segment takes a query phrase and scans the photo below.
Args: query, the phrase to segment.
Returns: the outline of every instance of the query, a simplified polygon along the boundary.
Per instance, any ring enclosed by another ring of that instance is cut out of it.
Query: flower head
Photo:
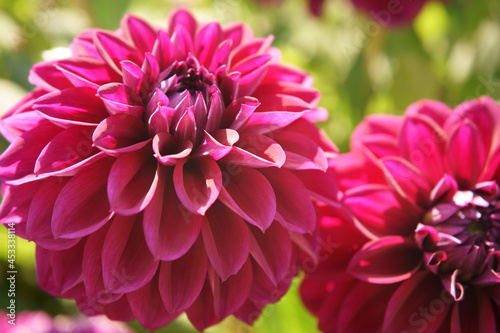
[[[157,29],[134,16],[125,16],[118,31],[87,30],[77,37],[71,45],[72,57],[34,65],[29,80],[37,87],[3,118],[1,131],[11,144],[0,158],[0,178],[4,184],[0,218],[3,223],[16,223],[16,233],[37,243],[37,273],[40,286],[53,295],[75,299],[83,313],[90,314],[106,313],[110,318],[127,321],[137,318],[144,327],[153,328],[164,325],[185,311],[193,324],[201,330],[233,313],[246,322],[252,322],[265,304],[277,301],[287,289],[295,271],[295,244],[307,244],[303,236],[315,229],[315,214],[310,198],[325,175],[326,155],[336,149],[311,122],[324,118],[324,112],[316,107],[319,95],[311,86],[311,77],[299,70],[279,64],[279,51],[271,46],[272,38],[255,38],[247,26],[238,23],[223,27],[217,23],[199,24],[187,11],[179,10],[170,16],[168,29]]]
[[[496,332],[500,323],[500,186],[500,107],[491,99],[484,97],[458,105],[454,111],[439,102],[423,101],[414,104],[407,109],[405,116],[370,116],[357,127],[351,139],[351,151],[336,158],[331,170],[344,193],[343,200],[345,211],[319,210],[323,238],[337,231],[327,221],[334,219],[338,228],[349,228],[350,248],[360,248],[355,251],[332,253],[344,258],[320,263],[321,269],[309,276],[302,287],[302,295],[309,308],[320,317],[320,328],[328,332],[360,332],[369,327],[371,332],[441,332]],[[340,275],[323,273],[334,270],[344,272]],[[361,316],[363,321],[353,320]]]

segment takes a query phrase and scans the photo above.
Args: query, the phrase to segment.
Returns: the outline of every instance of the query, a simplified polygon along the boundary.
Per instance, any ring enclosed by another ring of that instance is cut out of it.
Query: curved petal
[[[136,214],[143,210],[149,203],[157,186],[158,178],[156,174],[157,162],[151,155],[151,148],[144,149],[135,151],[121,155],[114,163],[110,171],[107,186],[108,199],[109,199],[111,210],[119,214],[126,215]]]
[[[239,139],[239,133],[231,129],[222,129],[210,134],[205,131],[204,134],[204,138],[202,142],[196,151],[195,156],[211,156],[215,161],[219,160],[225,156],[231,151],[233,146]]]
[[[398,333],[404,331],[412,331],[417,330],[435,332],[441,325],[446,317],[453,299],[442,286],[436,276],[428,272],[423,271],[418,273],[408,280],[399,286],[392,296],[387,306],[384,319],[383,327],[383,331],[393,333]]]
[[[150,282],[157,270],[159,262],[155,261],[147,246],[144,237],[142,216],[138,215],[128,217],[119,215],[115,215],[104,241],[102,256],[103,281],[106,289],[114,293],[127,293],[138,289]]]
[[[371,184],[359,186],[345,192],[344,203],[349,210],[356,218],[357,226],[366,234],[370,236],[370,238],[388,235],[410,235],[414,230],[418,222],[418,215],[408,207],[403,207],[394,194],[387,186],[381,185]]]
[[[222,176],[221,171],[218,165],[213,159],[202,157],[201,158],[185,159],[179,160],[175,167],[173,177],[175,190],[179,199],[187,209],[196,214],[205,215],[206,212],[215,201],[219,195],[220,190],[222,186]]]
[[[175,260],[186,254],[198,237],[203,219],[201,215],[188,211],[179,200],[175,192],[172,179],[172,170],[160,167],[157,172],[158,184],[156,191],[149,205],[145,208],[144,215],[144,232],[147,244],[155,259],[170,261]]]
[[[214,311],[217,318],[221,320],[233,313],[245,303],[252,285],[252,266],[250,260],[247,260],[238,272],[230,277],[226,280],[222,281],[220,277],[213,270],[209,270],[208,277],[211,283],[214,301]]]
[[[213,22],[207,24],[203,26],[197,34],[194,40],[194,47],[195,53],[200,64],[207,68],[209,67],[212,61],[214,53],[219,45],[222,35],[222,31],[220,26],[217,22]]]
[[[105,62],[95,59],[84,57],[72,57],[66,59],[58,60],[55,66],[59,71],[61,71],[72,84],[77,87],[86,87],[91,88],[95,91],[102,85],[112,82],[117,82],[122,80],[121,76],[107,66]]]
[[[27,176],[33,175],[36,161],[40,153],[43,149],[62,129],[47,121],[42,123],[18,137],[3,153],[0,157],[0,180],[3,182],[18,181]]]
[[[192,141],[186,140],[179,140],[175,138],[170,133],[162,132],[155,135],[153,139],[152,144],[153,150],[158,161],[164,165],[169,166],[174,166],[178,160],[186,157],[190,155],[192,151],[193,145]]]
[[[255,97],[246,96],[231,102],[224,112],[222,120],[222,127],[228,127],[235,130],[238,130],[247,123],[248,120],[260,104],[260,103]]]
[[[400,143],[400,147],[401,155],[408,160],[418,169],[422,172],[431,185],[436,184],[443,176],[445,171],[443,163],[444,151],[444,145],[447,139],[446,135],[438,125],[427,118],[420,116],[413,116],[411,117],[406,117],[401,130]]]
[[[70,238],[77,238],[85,236],[93,232],[109,220],[113,214],[110,210],[106,190],[108,174],[114,159],[109,158],[98,161],[84,168],[65,185],[59,194],[55,202],[52,218],[52,231],[55,237]]]
[[[100,151],[92,146],[92,135],[93,131],[90,127],[84,126],[73,126],[58,133],[44,148],[40,153],[34,167],[34,172],[38,175],[50,173],[62,173],[66,169],[94,156]]]
[[[201,332],[206,328],[215,324],[220,321],[216,316],[214,310],[214,301],[213,292],[212,292],[209,279],[207,278],[202,290],[199,296],[191,306],[190,308],[185,311],[190,321],[197,330]]]
[[[66,88],[71,88],[72,86],[71,82],[67,80],[63,73],[62,73],[55,68],[57,62],[53,61],[46,61],[34,65],[31,69],[29,74],[28,81],[32,84],[45,90],[50,91],[62,90]]]
[[[131,87],[121,83],[110,83],[100,87],[96,94],[98,95],[111,115],[125,113],[141,119],[143,114],[144,108],[143,101]],[[124,71],[124,83],[129,76],[125,74],[129,73]],[[122,62],[122,66],[126,66],[126,62]],[[141,74],[143,72],[137,67]],[[131,63],[132,67],[135,64]]]
[[[342,194],[333,173],[328,171],[326,172],[319,170],[294,170],[293,174],[298,177],[305,186],[312,197],[318,200],[326,203],[332,206],[339,206]]]
[[[68,127],[72,125],[96,125],[109,115],[100,98],[95,96],[96,92],[94,88],[80,87],[76,87],[52,92],[44,95],[35,101],[33,109],[38,111],[46,118],[62,126]]]
[[[236,171],[231,173],[225,170],[223,173],[224,177],[223,186],[220,191],[219,200],[236,213],[250,223],[265,231],[271,224],[274,219],[276,212],[276,198],[272,186],[262,174],[256,170],[242,167]]]
[[[122,20],[120,25],[125,35],[135,46],[139,50],[144,53],[152,51],[156,38],[156,33],[155,29],[148,24],[148,23],[141,19],[127,13]]]
[[[26,234],[29,241],[35,241],[37,245],[52,250],[60,250],[69,248],[79,242],[80,238],[71,239],[55,238],[52,232],[51,224],[54,205],[60,192],[68,182],[69,178],[52,177],[44,181],[33,197],[29,210],[26,226]]]
[[[450,136],[447,151],[448,164],[460,189],[472,189],[476,183],[485,166],[488,152],[482,139],[478,128],[472,123],[466,120],[465,122],[456,128]]]
[[[30,206],[34,196],[43,183],[43,181],[37,181],[33,182],[30,182],[19,185],[13,186],[2,184],[2,200],[0,204],[0,223],[3,224],[14,223],[18,225],[21,223],[26,223],[29,212]]]
[[[286,156],[286,160],[283,166],[289,169],[306,170],[315,169],[325,171],[328,166],[326,157],[322,149],[313,141],[307,137],[301,134],[284,130],[273,133],[273,139],[284,149]]]
[[[291,264],[292,252],[292,243],[288,231],[277,223],[273,223],[265,232],[265,233],[249,225],[250,235],[250,253],[255,260],[263,270],[274,285],[277,285],[285,276]]]
[[[127,294],[127,298],[132,311],[137,318],[140,324],[145,328],[152,330],[164,326],[175,319],[180,313],[169,313],[163,304],[158,287],[159,281],[159,272],[151,279],[151,281],[141,288]]]
[[[414,241],[397,236],[389,236],[372,241],[364,245],[352,258],[347,271],[359,279],[370,283],[381,284],[390,284],[406,280],[410,277],[420,268],[422,260],[422,253]]]
[[[178,259],[173,261],[162,261],[160,267],[159,290],[161,296],[164,304],[168,312],[173,313],[184,311],[193,304],[200,294],[207,276],[207,262],[208,262],[203,243],[200,238],[191,248],[187,253]]]
[[[276,198],[277,211],[275,218],[288,230],[299,233],[309,233],[314,230],[316,225],[315,216],[315,212],[307,190],[300,180],[290,172],[284,169],[267,168],[260,170],[271,184],[273,188]]]
[[[86,241],[82,240],[74,246],[68,249],[59,251],[51,251],[38,246],[36,250],[37,280],[43,290],[57,297],[71,297],[71,292],[83,279],[82,271],[83,249]]]
[[[450,107],[443,103],[438,101],[432,100],[428,100],[424,99],[410,105],[405,111],[405,115],[410,116],[417,115],[429,117],[433,121],[443,128],[449,117],[453,115],[453,111]]]
[[[250,243],[249,232],[247,226],[241,218],[220,203],[216,202],[207,213],[206,220],[202,224],[202,231],[203,239],[209,260],[217,273],[223,281],[227,280],[230,276],[237,273],[241,268],[248,258],[250,247]]]
[[[111,155],[118,155],[119,153],[137,150],[145,146],[149,141],[148,130],[146,125],[136,117],[126,114],[116,114],[107,118],[100,123],[95,130],[92,138],[94,145],[103,151]]]
[[[121,74],[121,69],[120,62],[124,60],[129,60],[140,66],[143,60],[143,53],[136,49],[131,45],[111,32],[105,31],[97,31],[93,36],[93,42],[102,59],[112,68],[117,72]]]
[[[181,26],[188,32],[191,37],[194,37],[197,29],[198,24],[197,24],[196,20],[187,10],[183,9],[179,9],[172,12],[169,16],[168,21],[169,31],[169,35],[172,35],[174,33],[177,26]]]
[[[272,167],[270,166],[280,167],[286,162],[286,154],[280,145],[270,138],[264,135],[253,133],[242,133],[233,148],[222,160],[224,162],[250,167],[259,168]]]

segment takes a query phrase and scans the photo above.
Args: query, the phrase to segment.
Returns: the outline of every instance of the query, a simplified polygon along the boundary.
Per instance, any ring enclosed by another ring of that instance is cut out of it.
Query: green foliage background
[[[355,11],[347,0],[328,0],[321,19],[314,18],[308,13],[306,0],[286,0],[280,5],[259,5],[252,0],[86,0],[0,0],[0,113],[4,112],[32,88],[26,79],[32,65],[50,54],[43,51],[67,46],[78,33],[86,28],[95,26],[106,29],[116,29],[123,14],[128,11],[164,28],[168,13],[175,7],[182,6],[191,10],[200,21],[244,21],[252,27],[256,36],[275,35],[274,45],[282,51],[283,61],[309,71],[314,78],[316,87],[322,94],[321,105],[329,111],[330,119],[321,125],[342,151],[348,150],[350,133],[365,115],[373,113],[402,114],[408,105],[422,98],[438,99],[452,106],[485,94],[500,100],[500,0],[457,0],[446,5],[440,2],[430,2],[412,24],[398,29],[387,30]],[[287,295],[277,304],[268,306],[254,327],[249,327],[230,318],[206,332],[268,333],[273,332],[316,332],[316,321],[303,307],[297,294],[300,276],[295,281]],[[17,239],[17,311],[42,309],[53,315],[78,313],[72,301],[56,299],[39,290],[37,286],[34,260],[35,244]],[[5,228],[0,229],[0,309],[7,307],[6,261],[7,237]],[[184,316],[157,332],[196,332]],[[143,331],[138,322],[130,324],[138,333]],[[8,145],[3,140],[0,144],[1,151]]]

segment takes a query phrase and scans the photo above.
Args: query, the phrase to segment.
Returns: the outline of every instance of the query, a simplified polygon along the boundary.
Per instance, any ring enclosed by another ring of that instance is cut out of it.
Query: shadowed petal
[[[276,200],[272,186],[262,174],[253,169],[241,167],[235,175],[228,172],[224,174],[224,185],[221,189],[219,198],[225,205],[247,221],[264,231],[269,227],[274,219],[276,212]]]
[[[162,261],[160,268],[159,289],[163,302],[166,308],[170,313],[174,313],[183,311],[190,307],[199,296],[205,282],[207,274],[207,258],[201,237],[191,248],[187,253],[178,259],[173,261]]]
[[[260,170],[271,184],[273,188],[276,197],[277,211],[275,218],[286,228],[291,231],[299,233],[305,233],[312,232],[315,227],[315,213],[307,190],[299,179],[289,171],[282,169],[268,168]]]
[[[141,288],[127,294],[127,298],[132,311],[137,318],[140,324],[145,328],[152,330],[164,326],[175,319],[180,313],[169,313],[163,304],[158,287],[160,273],[157,273],[151,280],[150,282]]]
[[[117,72],[121,74],[121,69],[120,62],[124,60],[129,60],[140,66],[143,60],[143,54],[140,52],[131,45],[119,37],[116,36],[110,32],[104,31],[99,31],[94,34],[93,42],[102,58],[107,64]]]
[[[282,147],[275,141],[264,135],[253,133],[242,133],[233,148],[222,160],[225,162],[248,167],[259,168],[272,167],[270,166],[280,167],[286,162],[286,155]]]
[[[326,157],[322,149],[313,141],[307,137],[298,133],[283,130],[273,133],[273,139],[284,149],[286,156],[286,160],[283,166],[289,169],[296,169],[300,170],[309,169],[316,169],[324,171],[326,170],[328,166]]]
[[[143,101],[133,89],[137,87],[132,88],[122,83],[112,83],[101,86],[97,92],[97,96],[101,98],[110,115],[125,113],[141,119],[143,114],[144,108]],[[124,75],[124,82],[127,83],[128,75]],[[122,62],[122,66],[124,64],[127,62]],[[128,72],[123,73],[128,74]]]
[[[203,141],[196,151],[195,156],[211,156],[214,160],[218,160],[222,158],[228,154],[232,149],[233,145],[239,140],[239,133],[231,129],[222,129],[210,134],[205,131]]]
[[[106,191],[108,174],[114,159],[110,158],[106,158],[98,161],[84,168],[66,184],[59,194],[55,202],[52,218],[52,231],[55,237],[72,238],[78,238],[92,233],[109,220],[114,213],[111,213]]]
[[[174,138],[170,133],[162,132],[155,135],[153,139],[152,144],[153,150],[158,161],[164,165],[169,166],[174,166],[179,160],[188,156],[191,154],[193,146],[192,142],[188,140],[181,140]]]
[[[220,203],[216,202],[207,213],[207,219],[202,224],[202,231],[203,239],[209,260],[217,273],[224,282],[230,276],[237,273],[248,258],[250,246],[249,231],[244,221],[237,215]]]
[[[186,254],[198,237],[203,219],[201,215],[188,211],[179,200],[175,192],[172,180],[172,169],[160,167],[157,172],[158,184],[156,191],[149,205],[145,208],[144,215],[144,232],[149,249],[155,258],[161,260],[174,260],[179,258]]]
[[[138,289],[147,284],[152,279],[156,272],[159,264],[153,257],[148,248],[144,238],[142,216],[135,215],[128,217],[119,215],[115,215],[105,239],[102,252],[102,264],[104,285],[106,289],[114,293],[127,293]]]
[[[179,160],[175,167],[173,176],[176,193],[182,203],[186,208],[194,213],[204,215],[217,198],[219,194],[222,184],[222,175],[218,164],[210,158],[204,158],[186,159]]]
[[[406,239],[398,236],[389,236],[372,241],[366,244],[354,255],[349,264],[348,271],[359,279],[370,283],[383,284],[390,284],[406,280],[411,276],[420,268],[422,257],[420,250],[413,240]]]
[[[451,327],[450,332],[457,333],[474,333],[472,332],[491,333],[497,332],[496,327],[496,317],[494,312],[493,312],[489,297],[481,288],[473,287],[473,290],[468,290],[464,299],[460,302],[455,302],[451,319]]]
[[[191,306],[190,308],[185,311],[190,321],[197,330],[202,331],[207,327],[211,326],[217,323],[219,320],[216,316],[214,310],[214,299],[213,294],[211,288],[209,279],[207,278],[202,290],[199,296]]]

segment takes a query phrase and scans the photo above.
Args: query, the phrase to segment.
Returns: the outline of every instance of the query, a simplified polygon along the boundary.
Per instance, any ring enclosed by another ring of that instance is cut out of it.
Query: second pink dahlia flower
[[[318,207],[321,236],[323,240],[336,239],[337,246],[306,279],[301,288],[301,294],[307,307],[319,317],[319,327],[326,332],[463,332],[497,332],[500,328],[500,106],[488,97],[462,103],[453,110],[441,103],[434,101],[422,101],[409,106],[405,116],[370,116],[357,127],[351,139],[351,151],[336,158],[331,169],[344,193],[343,200],[344,210],[323,206]]]
[[[34,65],[29,81],[37,87],[2,119],[1,131],[11,144],[0,158],[0,180],[4,183],[0,217],[3,223],[14,223],[17,234],[37,244],[36,256],[38,280],[42,289],[56,296],[75,299],[81,311],[89,315],[104,313],[114,320],[128,321],[137,318],[144,327],[155,328],[167,324],[184,311],[199,331],[232,314],[249,323],[256,319],[264,305],[277,301],[287,289],[295,273],[297,244],[308,249],[308,234],[315,230],[315,213],[309,196],[317,191],[320,198],[327,155],[336,149],[311,122],[324,117],[323,111],[317,108],[318,92],[311,88],[311,77],[299,70],[279,64],[279,51],[271,46],[272,38],[255,38],[247,26],[238,23],[223,27],[216,23],[200,24],[186,11],[180,10],[170,15],[168,29],[158,29],[133,16],[125,16],[118,31],[87,30],[77,37],[71,45],[72,57]]]

